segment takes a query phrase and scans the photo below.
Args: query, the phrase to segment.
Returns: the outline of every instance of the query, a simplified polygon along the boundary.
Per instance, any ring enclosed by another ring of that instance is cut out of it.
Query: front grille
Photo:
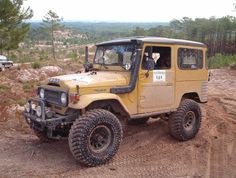
[[[45,91],[45,100],[49,103],[50,103],[60,106],[65,106],[68,104],[64,105],[62,104],[61,101],[61,95],[63,91],[44,89]]]
[[[60,93],[62,93],[58,91],[46,90],[45,91],[45,99],[48,101],[50,101],[58,103],[60,102]]]

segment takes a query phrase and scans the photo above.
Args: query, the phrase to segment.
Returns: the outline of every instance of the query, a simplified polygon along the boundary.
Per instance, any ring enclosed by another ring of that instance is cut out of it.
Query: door
[[[144,49],[140,71],[139,75],[138,96],[138,113],[152,112],[159,111],[171,108],[174,103],[174,68],[172,56],[173,56],[172,48],[169,46],[146,45]],[[154,70],[150,71],[146,70],[146,61],[150,58],[155,61],[155,65]]]

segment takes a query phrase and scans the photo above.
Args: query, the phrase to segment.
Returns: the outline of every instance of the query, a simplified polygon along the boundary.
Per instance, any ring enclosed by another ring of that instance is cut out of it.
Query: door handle
[[[140,95],[139,100],[144,100],[145,98],[145,96],[141,96]]]
[[[169,86],[173,86],[173,83],[168,83],[165,85]]]

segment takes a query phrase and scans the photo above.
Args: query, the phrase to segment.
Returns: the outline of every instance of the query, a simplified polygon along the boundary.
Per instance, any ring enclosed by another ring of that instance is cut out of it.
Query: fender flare
[[[119,102],[119,103],[128,114],[130,114],[130,113],[127,107],[125,106],[120,97],[115,94],[111,93],[100,93],[98,94],[89,94],[80,96],[80,98],[78,102],[74,104],[75,103],[70,103],[69,106],[70,108],[77,109],[83,109],[90,105],[92,103],[96,101],[113,100],[115,100]]]

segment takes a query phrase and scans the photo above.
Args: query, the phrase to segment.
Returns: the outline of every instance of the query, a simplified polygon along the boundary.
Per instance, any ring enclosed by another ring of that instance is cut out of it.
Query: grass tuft
[[[208,59],[208,68],[211,69],[226,67],[227,67],[233,64],[234,63],[236,63],[236,55],[228,55],[216,54],[216,55]]]
[[[31,67],[34,69],[39,69],[41,67],[41,63],[37,61],[36,61],[32,63],[31,62]]]
[[[2,84],[0,84],[0,92],[3,92],[10,89],[10,87]]]

